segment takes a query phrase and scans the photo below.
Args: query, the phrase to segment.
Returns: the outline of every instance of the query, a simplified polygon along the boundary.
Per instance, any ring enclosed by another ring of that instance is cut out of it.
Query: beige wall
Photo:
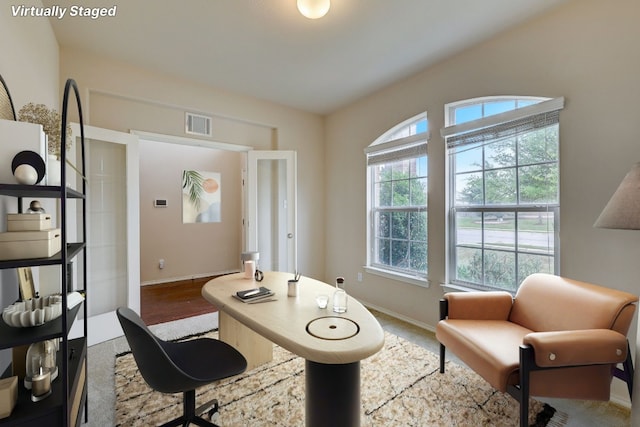
[[[61,70],[64,75],[73,75],[84,94],[83,103],[86,107],[87,122],[91,125],[126,132],[132,129],[179,136],[184,136],[184,110],[214,116],[214,141],[245,145],[260,149],[296,150],[298,154],[298,246],[299,269],[314,277],[322,277],[324,269],[324,179],[323,117],[298,111],[253,98],[239,95],[99,57],[75,50],[61,49]],[[141,194],[141,204],[148,203],[149,195]],[[196,270],[205,272],[210,266],[202,264]],[[235,257],[239,254],[238,247],[231,247]],[[142,272],[143,281],[153,273]],[[151,268],[156,270],[157,258]],[[143,260],[143,270],[148,267]],[[141,169],[141,176],[147,172]]]
[[[239,266],[242,240],[242,207],[241,168],[245,154],[199,147],[190,147],[150,141],[140,141],[140,201],[141,281],[143,285],[171,280],[205,276],[237,270]],[[221,222],[182,224],[182,193],[181,182],[183,170],[195,170],[221,173]],[[167,208],[155,208],[152,201],[158,198],[167,199]],[[159,259],[165,259],[165,269],[159,269]]]
[[[595,229],[592,224],[633,163],[640,160],[640,145],[638,137],[640,56],[638,52],[640,3],[634,0],[603,2],[596,0],[574,0],[553,12],[393,85],[329,116],[326,127],[326,233],[326,277],[345,275],[349,292],[360,299],[433,328],[438,319],[438,300],[444,292],[440,285],[445,282],[445,149],[439,131],[444,124],[444,105],[449,102],[487,95],[528,95],[566,98],[566,107],[560,114],[561,149],[561,222],[560,226],[561,274],[638,294],[640,271],[640,236],[638,232]],[[363,282],[357,283],[356,278],[366,260],[365,191],[365,156],[362,150],[385,131],[401,121],[424,111],[428,113],[432,137],[429,143],[429,290],[365,273]]]

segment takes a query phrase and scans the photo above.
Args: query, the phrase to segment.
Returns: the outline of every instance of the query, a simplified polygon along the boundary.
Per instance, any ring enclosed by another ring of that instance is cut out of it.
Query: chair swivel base
[[[211,420],[218,411],[219,407],[218,401],[214,399],[202,405],[196,409],[195,406],[195,390],[184,392],[183,409],[183,415],[160,426],[161,427],[174,427],[182,425],[182,426],[186,427],[192,424],[204,427],[221,427],[216,424],[209,421],[199,416],[209,408],[207,414]]]

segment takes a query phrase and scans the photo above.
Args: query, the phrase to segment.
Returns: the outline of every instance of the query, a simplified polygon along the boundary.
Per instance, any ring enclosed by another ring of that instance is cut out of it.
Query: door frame
[[[85,142],[89,144],[91,140],[96,140],[125,145],[127,184],[126,204],[127,202],[127,306],[138,313],[140,312],[140,265],[139,186],[139,150],[138,145],[139,139],[137,135],[92,126],[84,125]],[[87,334],[89,346],[124,335],[114,311],[88,317],[88,329]],[[80,129],[78,123],[71,123],[73,135],[80,136]],[[88,269],[89,262],[87,262],[87,275],[89,283],[91,273]],[[87,257],[88,261],[91,256],[89,251]],[[92,298],[89,291],[87,298]],[[88,241],[92,236],[86,236]],[[73,327],[71,333],[75,333]]]
[[[258,160],[284,160],[286,164],[286,174],[287,178],[286,187],[287,196],[285,201],[287,214],[286,224],[287,230],[287,264],[291,273],[297,270],[297,153],[292,150],[252,150],[247,152],[247,183],[245,191],[246,197],[245,244],[245,251],[258,251],[259,228],[258,223],[257,164]]]

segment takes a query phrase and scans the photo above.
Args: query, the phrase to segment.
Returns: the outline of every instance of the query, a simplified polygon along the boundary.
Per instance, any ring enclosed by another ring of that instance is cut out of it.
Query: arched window
[[[399,124],[383,134],[365,150],[367,158],[368,218],[367,249],[368,247],[366,271],[425,286],[427,285],[427,192],[428,184],[427,151],[428,130],[426,112]]]
[[[527,275],[537,272],[559,274],[559,145],[559,111],[563,108],[564,98],[504,97],[489,97],[456,102],[445,106],[447,126],[441,131],[446,140],[448,157],[447,280],[449,284],[485,289],[497,289],[515,292],[521,282]]]

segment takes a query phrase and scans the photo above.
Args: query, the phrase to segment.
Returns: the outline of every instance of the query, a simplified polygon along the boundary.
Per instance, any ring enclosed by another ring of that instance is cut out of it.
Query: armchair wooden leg
[[[446,319],[448,315],[448,301],[444,298],[439,301],[439,308],[440,320]],[[440,343],[440,373],[445,373],[445,359],[446,349],[444,345]]]
[[[531,368],[535,362],[534,359],[533,349],[528,346],[520,346],[520,391],[521,395],[520,406],[520,427],[528,427],[529,403],[529,398],[530,376]]]
[[[615,377],[620,379],[624,381],[627,385],[628,390],[631,402],[633,399],[633,387],[634,369],[629,342],[627,341],[628,348],[626,360],[622,364],[624,369],[621,369],[616,366],[612,367],[612,372]]]
[[[534,365],[535,367],[534,355],[532,347],[521,345],[520,348],[520,361],[519,380],[520,384],[517,386],[509,386],[508,393],[518,401],[520,405],[520,427],[528,427],[529,405],[529,398],[530,374]]]

